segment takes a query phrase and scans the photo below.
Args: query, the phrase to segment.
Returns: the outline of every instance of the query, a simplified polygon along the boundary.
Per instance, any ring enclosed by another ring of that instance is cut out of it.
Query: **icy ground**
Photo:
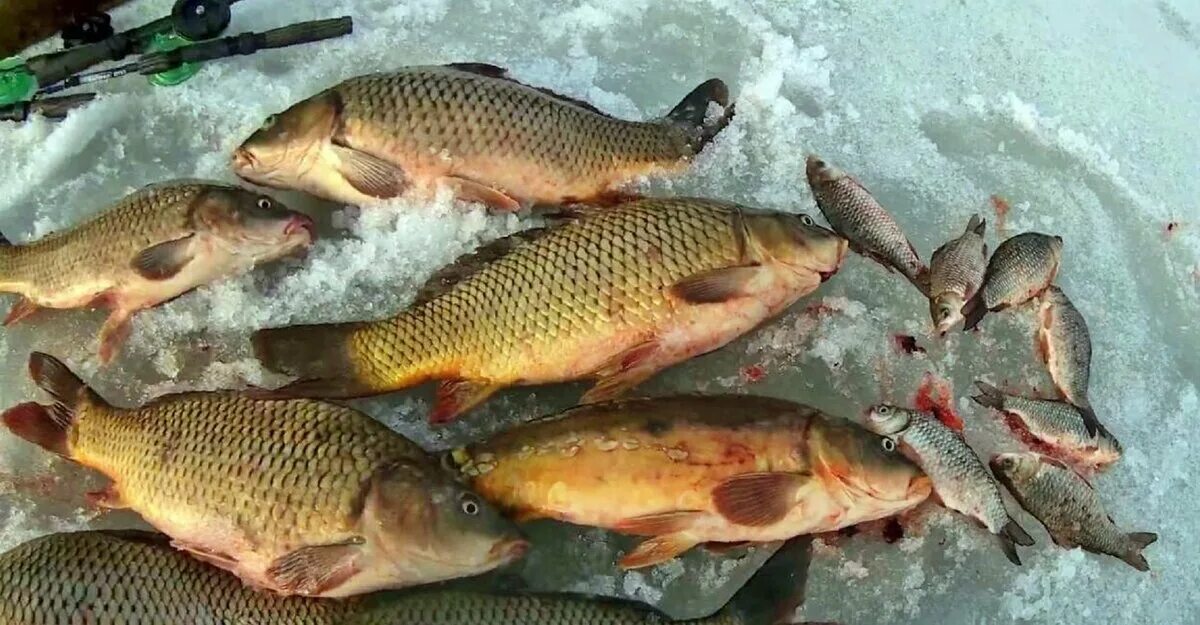
[[[876,528],[819,546],[801,619],[845,623],[1200,623],[1194,420],[1200,408],[1200,253],[1200,4],[1186,0],[1033,3],[728,0],[595,0],[564,9],[554,2],[414,0],[362,0],[273,2],[250,0],[234,7],[233,31],[270,28],[287,21],[353,14],[357,33],[341,41],[216,63],[183,87],[159,90],[132,76],[110,84],[111,94],[62,122],[0,126],[0,231],[21,242],[74,222],[135,187],[172,177],[230,178],[227,155],[266,115],[354,73],[425,63],[480,60],[511,67],[517,76],[589,100],[619,116],[659,116],[696,84],[713,75],[728,80],[738,100],[738,117],[691,173],[652,191],[701,195],[817,214],[803,178],[803,156],[812,151],[858,175],[895,214],[925,258],[978,211],[989,219],[988,243],[997,243],[998,207],[1008,206],[1004,234],[1031,229],[1064,235],[1066,247],[1060,283],[1088,318],[1095,343],[1092,402],[1128,450],[1122,462],[1095,482],[1121,528],[1159,532],[1161,540],[1146,551],[1154,572],[1141,575],[1116,560],[1056,549],[1030,517],[1019,517],[1040,544],[1022,552],[1027,565],[1013,568],[981,531],[929,505],[905,521],[905,539],[889,546]],[[494,217],[444,201],[428,206],[406,204],[355,219],[295,194],[280,195],[294,206],[312,210],[330,233],[308,260],[212,286],[137,318],[133,336],[118,365],[98,373],[93,355],[99,314],[49,313],[0,335],[4,372],[0,406],[38,397],[23,371],[31,347],[63,356],[113,400],[135,402],[169,390],[262,381],[244,341],[254,327],[304,321],[381,317],[401,307],[432,270],[483,241],[526,225],[527,219]],[[800,400],[849,417],[878,400],[909,401],[927,371],[950,381],[970,439],[980,453],[1017,448],[994,417],[964,398],[975,376],[1029,390],[1050,388],[1033,351],[1034,319],[1029,308],[987,319],[982,334],[932,339],[926,302],[900,278],[854,256],[837,277],[779,321],[727,349],[676,369],[647,386],[647,392],[744,390]],[[523,570],[535,585],[637,597],[682,615],[715,606],[763,554],[739,563],[703,554],[644,573],[615,573],[603,532],[591,531],[578,543],[558,527],[559,545],[543,542]],[[0,440],[0,549],[44,532],[84,526],[92,514],[79,508],[83,473],[5,435]],[[580,388],[511,391],[463,424],[431,435],[421,422],[429,389],[362,403],[382,420],[438,449],[571,404]],[[128,27],[166,13],[170,0],[152,0],[116,12],[118,26]],[[913,334],[926,353],[907,354],[894,347],[893,334]],[[98,524],[128,524],[134,517],[109,514]]]

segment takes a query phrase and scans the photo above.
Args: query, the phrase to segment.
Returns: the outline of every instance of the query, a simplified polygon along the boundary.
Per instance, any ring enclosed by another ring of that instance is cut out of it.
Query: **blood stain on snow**
[[[767,373],[763,366],[756,364],[743,367],[740,372],[742,379],[747,383],[751,384],[760,382],[766,377]]]
[[[894,334],[892,338],[897,349],[902,352],[909,355],[916,353],[926,353],[926,349],[918,345],[914,336],[902,334]]]
[[[989,198],[996,215],[996,232],[1002,237],[1006,236],[1007,229],[1006,222],[1007,215],[1011,207],[1008,201],[998,194],[993,194]]]
[[[1169,241],[1184,227],[1185,223],[1176,220],[1172,220],[1165,225],[1164,232],[1164,240]]]
[[[943,424],[957,431],[962,431],[964,426],[962,419],[956,412],[953,407],[954,400],[952,387],[948,381],[936,377],[930,372],[926,372],[919,387],[913,402],[916,408],[920,410],[933,413]]]

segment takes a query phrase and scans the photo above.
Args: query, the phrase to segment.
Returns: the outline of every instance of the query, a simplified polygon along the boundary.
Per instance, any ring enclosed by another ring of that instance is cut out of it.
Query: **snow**
[[[268,115],[349,75],[404,65],[473,60],[510,66],[514,74],[631,118],[659,117],[696,84],[715,75],[728,81],[738,101],[738,116],[686,176],[641,185],[650,192],[701,195],[818,215],[802,176],[804,156],[812,151],[859,177],[894,214],[925,258],[978,211],[988,219],[988,243],[999,243],[993,196],[1008,202],[1005,235],[1032,229],[1065,236],[1060,284],[1087,318],[1095,344],[1091,401],[1126,448],[1125,458],[1095,483],[1119,527],[1161,534],[1147,552],[1153,572],[1141,575],[1114,559],[1057,549],[1028,515],[1017,517],[1040,544],[1022,551],[1025,567],[1010,566],[985,534],[948,512],[927,507],[904,519],[906,536],[890,546],[870,531],[828,542],[815,557],[803,620],[867,623],[1154,622],[1200,622],[1197,525],[1192,416],[1200,412],[1200,217],[1195,198],[1200,195],[1200,5],[1182,0],[1008,4],[709,0],[538,2],[467,0],[289,2],[286,13],[261,0],[236,4],[232,31],[266,29],[290,21],[352,14],[356,34],[334,42],[216,62],[182,87],[154,88],[135,76],[110,82],[105,96],[59,123],[0,124],[0,231],[20,242],[79,221],[135,187],[178,176],[232,180],[227,154]],[[55,311],[0,333],[1,406],[39,397],[22,372],[33,348],[61,355],[114,401],[138,402],[167,391],[269,382],[249,354],[245,336],[261,325],[385,316],[405,304],[434,269],[486,240],[535,223],[530,217],[492,216],[444,198],[358,213],[292,193],[278,193],[283,202],[314,214],[325,236],[307,258],[215,284],[136,318],[130,343],[117,366],[99,370],[93,356],[99,314]],[[1019,448],[995,417],[964,398],[976,377],[1030,391],[1050,388],[1034,350],[1032,307],[988,317],[981,334],[932,337],[926,302],[900,278],[854,256],[819,292],[761,331],[649,382],[647,392],[741,390],[802,401],[851,418],[876,401],[909,402],[927,370],[951,383],[970,443],[982,454]],[[545,541],[521,570],[539,586],[647,599],[678,615],[717,604],[767,555],[760,551],[739,562],[704,553],[649,571],[621,574],[608,563],[630,543],[597,532],[538,527]],[[0,549],[40,533],[84,526],[92,515],[78,506],[89,475],[0,434]],[[580,386],[508,391],[463,423],[432,433],[419,420],[429,401],[426,388],[355,404],[431,448],[442,449],[571,404]],[[116,11],[120,26],[142,23],[168,11],[170,0],[146,0]],[[893,334],[912,334],[927,353],[907,355],[893,347]],[[94,522],[118,524],[131,518],[107,514]],[[766,375],[746,377],[743,368],[757,365]]]

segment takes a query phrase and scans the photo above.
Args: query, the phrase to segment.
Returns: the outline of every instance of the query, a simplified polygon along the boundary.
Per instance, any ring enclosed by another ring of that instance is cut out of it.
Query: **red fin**
[[[521,202],[503,192],[494,188],[472,180],[450,176],[441,179],[454,190],[456,197],[465,201],[481,203],[498,212],[518,212],[522,207]]]
[[[650,366],[654,357],[660,348],[657,339],[649,339],[630,348],[612,357],[596,371],[597,382],[595,386],[584,394],[580,401],[581,404],[593,403],[615,399],[653,375],[658,369]]]
[[[89,492],[86,496],[87,502],[94,507],[105,509],[125,509],[130,507],[122,498],[115,484],[111,484],[103,490]]]
[[[130,335],[131,331],[130,317],[132,312],[118,309],[112,311],[100,331],[100,337],[99,358],[101,363],[106,364],[110,362]]]
[[[721,542],[706,542],[703,546],[705,550],[717,555],[726,555],[739,550],[747,548],[755,543],[748,541],[740,541],[727,543]]]
[[[623,569],[634,569],[648,567],[668,561],[672,559],[698,544],[696,539],[685,533],[677,533],[655,537],[643,542],[626,554],[620,559],[619,564]]]
[[[13,306],[3,321],[3,326],[8,326],[13,325],[41,310],[39,306],[27,298],[21,297]]]
[[[611,528],[615,531],[628,534],[647,536],[654,536],[681,532],[687,530],[701,517],[707,513],[700,511],[686,511],[674,511],[648,515],[619,521]]]
[[[8,409],[0,417],[5,425],[13,434],[60,456],[69,457],[68,440],[67,441],[68,426],[56,422],[51,413],[51,409],[35,402],[26,402]]]
[[[234,558],[228,555],[209,551],[193,545],[176,540],[172,540],[171,546],[179,550],[186,552],[198,560],[215,567],[232,572],[236,572],[238,568],[238,561]]]
[[[761,472],[738,475],[725,480],[713,490],[712,498],[718,512],[727,519],[736,524],[759,527],[771,525],[780,521],[797,505],[796,494],[811,478],[810,474]]]
[[[319,595],[340,585],[359,571],[356,562],[362,552],[361,540],[355,540],[346,543],[302,548],[282,556],[273,562],[265,574],[282,593],[310,596]]]
[[[429,416],[429,423],[434,424],[443,424],[448,423],[481,403],[503,386],[483,382],[459,379],[441,381],[437,386],[435,404]]]

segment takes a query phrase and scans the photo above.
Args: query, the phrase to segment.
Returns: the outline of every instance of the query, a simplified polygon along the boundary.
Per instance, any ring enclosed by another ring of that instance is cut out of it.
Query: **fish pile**
[[[8,407],[0,419],[13,435],[106,476],[109,486],[86,496],[94,507],[131,509],[159,532],[88,532],[41,537],[0,556],[0,622],[284,622],[324,624],[651,623],[663,618],[644,609],[565,598],[401,589],[487,573],[520,559],[531,548],[517,524],[543,518],[645,538],[615,564],[628,570],[665,563],[700,544],[786,544],[727,608],[698,624],[777,625],[801,601],[809,535],[901,514],[931,497],[988,529],[1012,563],[1021,564],[1016,548],[1034,543],[1003,502],[1002,483],[1057,542],[1115,556],[1147,571],[1141,551],[1156,535],[1118,531],[1088,483],[1067,462],[1098,469],[1115,463],[1123,448],[1099,422],[1088,396],[1091,344],[1085,319],[1056,285],[1063,238],[1028,232],[1004,241],[988,259],[984,220],[976,216],[925,265],[900,225],[858,179],[812,155],[805,174],[829,230],[805,214],[688,197],[639,197],[624,190],[636,177],[680,171],[731,122],[734,106],[723,81],[701,83],[661,120],[619,120],[583,102],[523,83],[495,65],[459,63],[350,78],[267,119],[232,155],[233,172],[248,182],[366,206],[405,194],[427,197],[441,187],[498,211],[539,210],[547,224],[487,243],[434,274],[405,309],[388,317],[344,323],[258,329],[251,341],[263,367],[295,378],[277,389],[176,393],[131,408],[110,404],[55,356],[32,352],[27,373],[50,400]],[[1015,396],[981,381],[977,403],[1007,413],[1026,438],[1048,454],[1003,454],[984,464],[961,435],[928,414],[885,404],[870,409],[864,425],[800,403],[748,395],[624,397],[658,372],[724,346],[778,316],[838,272],[849,248],[901,274],[926,297],[936,331],[976,327],[984,316],[1040,298],[1039,346],[1062,400]],[[45,308],[108,307],[112,312],[100,331],[98,360],[108,364],[129,334],[133,313],[312,245],[314,222],[263,194],[216,183],[173,181],[136,191],[81,225],[24,245],[0,244],[0,291],[20,294],[6,326]],[[435,456],[349,406],[327,401],[387,393],[434,381],[437,397],[427,419],[435,426],[462,417],[502,388],[591,380],[578,406]]]

